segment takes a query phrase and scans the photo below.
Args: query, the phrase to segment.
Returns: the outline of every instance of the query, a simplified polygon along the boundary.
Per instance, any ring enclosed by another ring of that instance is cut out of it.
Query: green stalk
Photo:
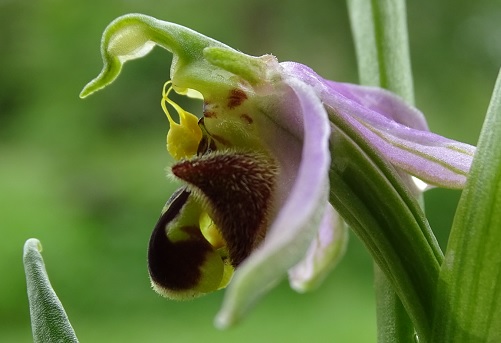
[[[381,87],[389,90],[399,95],[410,104],[414,104],[414,95],[412,74],[408,41],[405,0],[347,0],[351,24],[358,64],[359,76],[361,84]]]
[[[444,261],[439,276],[434,319],[433,342],[501,342],[501,171],[501,72],[499,73],[480,137],[468,180],[461,197],[453,224]]]
[[[414,326],[401,301],[394,289],[392,284],[377,264],[374,264],[376,303],[377,327],[378,342],[383,343],[415,342],[414,337]]]
[[[362,84],[382,87],[390,90],[404,98],[410,104],[414,104],[414,94],[408,42],[405,0],[347,0],[358,63],[359,77]],[[378,266],[374,265],[375,279],[378,338],[378,342],[414,342],[414,327],[392,284]]]

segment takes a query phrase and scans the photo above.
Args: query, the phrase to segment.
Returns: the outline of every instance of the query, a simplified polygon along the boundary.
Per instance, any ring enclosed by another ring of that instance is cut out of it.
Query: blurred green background
[[[22,261],[22,248],[26,238],[35,237],[42,241],[49,276],[82,342],[327,342],[375,342],[376,331],[371,260],[356,237],[352,236],[346,257],[318,291],[304,295],[295,294],[284,282],[260,301],[242,324],[226,332],[217,331],[211,323],[222,301],[222,291],[185,304],[164,300],[151,291],[146,270],[146,246],[159,212],[175,186],[164,177],[169,158],[164,147],[168,123],[159,106],[162,85],[169,78],[170,54],[157,48],[146,58],[129,64],[113,86],[85,100],[77,98],[81,88],[101,70],[99,44],[102,31],[114,17],[131,12],[140,12],[187,26],[250,54],[274,53],[281,61],[292,60],[308,64],[326,78],[357,83],[356,66],[345,1],[283,1],[189,0],[153,1],[0,0],[0,342],[31,342],[31,332]],[[422,0],[408,3],[409,29],[417,105],[427,115],[432,131],[475,145],[501,59],[501,1],[451,1]],[[460,192],[435,189],[426,193],[426,208],[431,224],[444,247]],[[200,104],[184,104],[191,112],[200,113]]]

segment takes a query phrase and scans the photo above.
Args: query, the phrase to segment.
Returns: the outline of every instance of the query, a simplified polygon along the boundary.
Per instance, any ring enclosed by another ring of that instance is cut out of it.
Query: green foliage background
[[[0,7],[0,342],[31,342],[31,330],[21,254],[24,241],[32,236],[41,240],[49,275],[82,342],[273,342],[278,340],[292,342],[375,342],[376,330],[371,261],[358,240],[352,235],[347,256],[318,291],[304,295],[295,294],[285,282],[263,299],[240,326],[226,332],[217,331],[211,324],[221,302],[222,291],[185,304],[164,300],[151,291],[146,270],[146,246],[153,226],[165,201],[176,186],[164,177],[170,161],[164,147],[168,123],[159,106],[162,85],[168,78],[171,55],[157,48],[147,58],[129,64],[113,86],[83,101],[77,97],[81,89],[101,68],[99,49],[100,36],[107,24],[117,16],[131,12],[140,12],[187,26],[250,54],[274,53],[281,61],[292,60],[309,65],[326,78],[357,83],[356,67],[345,1],[237,1],[233,0],[109,1],[40,0],[35,2],[2,0]],[[449,137],[475,144],[501,60],[501,1],[445,1],[423,0],[408,2],[409,28],[417,105],[425,114],[433,131]],[[445,245],[459,192],[436,189],[426,193],[426,211],[441,244]],[[183,103],[191,112],[200,113],[200,103]]]

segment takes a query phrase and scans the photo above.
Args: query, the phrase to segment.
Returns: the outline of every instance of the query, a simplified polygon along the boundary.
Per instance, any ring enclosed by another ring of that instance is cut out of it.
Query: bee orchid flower
[[[153,288],[162,295],[175,299],[189,299],[229,286],[226,302],[238,303],[245,308],[288,274],[292,287],[299,291],[306,291],[316,286],[342,255],[347,237],[347,226],[328,200],[337,189],[330,189],[329,171],[337,156],[332,150],[332,134],[335,126],[344,125],[376,153],[395,168],[410,192],[417,192],[411,176],[433,186],[461,188],[466,180],[475,148],[431,133],[421,112],[407,104],[395,95],[385,90],[325,80],[307,66],[290,62],[279,63],[274,56],[249,56],[187,28],[140,14],[131,14],[116,19],[105,30],[102,41],[103,71],[82,90],[81,97],[85,97],[115,81],[125,62],[145,56],[156,45],[172,52],[171,81],[163,88],[162,105],[170,123],[166,147],[175,160],[169,172],[184,184],[167,202],[149,242],[148,265]],[[204,99],[200,118],[183,110],[168,97],[172,89],[177,93]],[[224,326],[235,320],[235,315],[223,311],[218,318],[219,325]],[[179,114],[179,124],[170,115],[167,104]]]

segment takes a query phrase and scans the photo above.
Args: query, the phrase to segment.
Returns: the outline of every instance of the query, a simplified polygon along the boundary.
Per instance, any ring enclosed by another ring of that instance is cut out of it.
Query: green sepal
[[[433,295],[442,258],[442,253],[425,217],[419,205],[393,167],[385,160],[361,137],[353,129],[342,122],[335,114],[331,113],[329,118],[333,124],[333,130],[331,138],[331,148],[332,160],[330,173],[331,191],[330,201],[365,245],[379,267],[390,281],[412,320],[421,342],[427,342],[431,332],[431,317],[433,306]]]
[[[23,259],[27,283],[27,288],[33,337],[35,343],[62,342],[78,342],[78,340],[61,303],[52,287],[47,274],[41,253],[42,249],[40,242],[36,239],[32,238],[27,240],[24,246]]]
[[[159,20],[152,17],[140,14],[128,14],[116,19],[108,25],[103,34],[101,45],[101,52],[103,60],[103,68],[99,75],[85,86],[79,97],[84,98],[110,84],[118,77],[125,62],[145,56],[157,45],[173,53],[173,58],[171,68],[171,78],[174,89],[179,93],[185,93],[190,89],[195,89],[206,97],[217,96],[238,85],[238,80],[233,76],[238,75],[252,84],[262,79],[265,69],[266,59],[245,55],[224,44],[183,26]]]
[[[271,56],[256,57],[247,55],[237,51],[219,47],[208,47],[204,49],[204,56],[212,65],[217,66],[232,73],[241,77],[252,84],[257,84],[260,80],[264,80],[266,77],[266,67],[265,60]]]
[[[434,322],[434,342],[501,342],[501,171],[501,72],[497,80],[480,137],[468,180],[461,196],[453,223],[444,261],[440,273],[436,299]]]

